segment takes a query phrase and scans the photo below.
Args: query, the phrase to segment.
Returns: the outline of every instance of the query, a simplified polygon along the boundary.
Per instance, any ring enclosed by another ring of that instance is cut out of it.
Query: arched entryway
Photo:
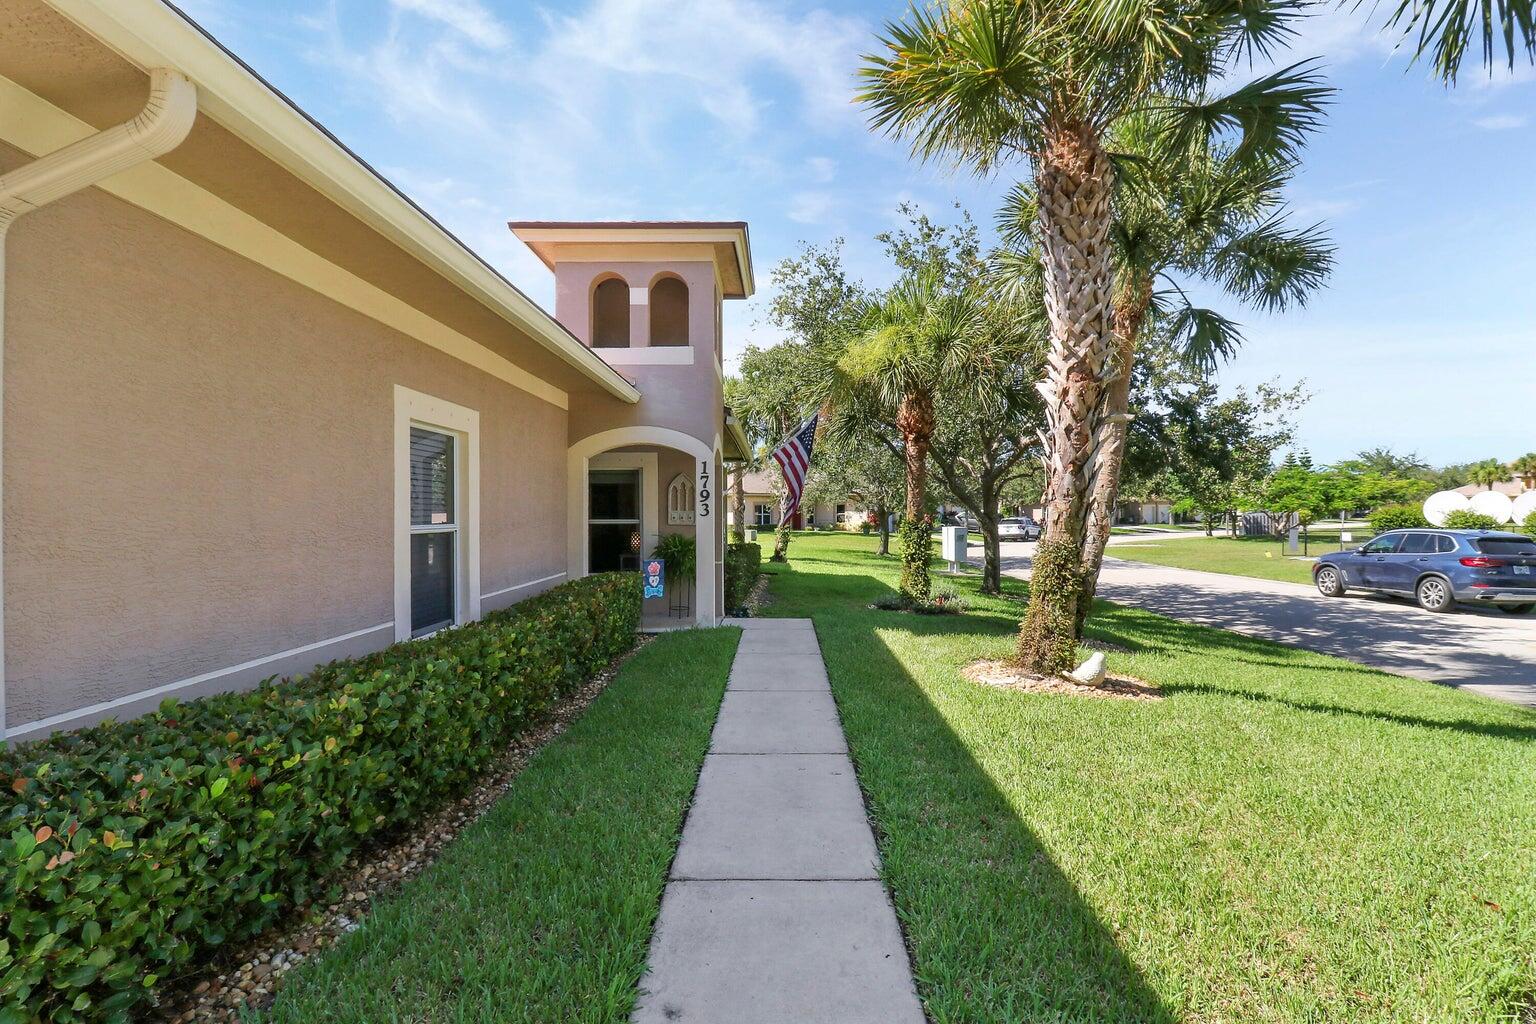
[[[619,567],[609,548],[623,544],[630,532],[639,533],[639,556],[648,556],[663,533],[693,531],[697,557],[692,599],[694,624],[708,627],[718,623],[718,578],[721,555],[718,512],[717,452],[699,438],[667,428],[636,426],[608,430],[580,440],[568,448],[567,537],[568,572],[573,578],[596,570]],[[691,481],[692,514],[690,522],[672,514],[671,497],[678,475],[686,473]]]

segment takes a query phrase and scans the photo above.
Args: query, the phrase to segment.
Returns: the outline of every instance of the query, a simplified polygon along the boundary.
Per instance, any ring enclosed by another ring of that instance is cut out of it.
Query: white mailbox
[[[967,531],[965,527],[957,526],[943,526],[941,530],[941,546],[943,559],[949,563],[949,572],[959,572],[959,565],[967,563]]]

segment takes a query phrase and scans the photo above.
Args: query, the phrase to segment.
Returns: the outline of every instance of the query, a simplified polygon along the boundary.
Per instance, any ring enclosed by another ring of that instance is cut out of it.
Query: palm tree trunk
[[[906,482],[906,498],[905,519],[901,530],[902,550],[901,592],[910,602],[927,603],[931,593],[928,563],[931,552],[931,537],[925,517],[927,458],[935,425],[932,396],[919,391],[905,394],[898,409],[896,424],[902,435]]]
[[[879,540],[878,555],[889,556],[890,524],[890,509],[881,501],[876,507],[876,512],[878,519]]]
[[[1046,401],[1044,518],[1046,532],[1033,561],[1030,603],[1018,637],[1018,660],[1027,671],[1050,675],[1070,669],[1075,661],[1078,608],[1084,600],[1082,558],[1089,500],[1102,439],[1104,373],[1113,351],[1113,333],[1108,322],[1114,276],[1110,241],[1113,170],[1107,155],[1091,130],[1084,125],[1054,125],[1035,163],[1045,304],[1052,331],[1046,379],[1039,387]]]
[[[905,515],[912,520],[921,519],[925,513],[927,458],[935,425],[935,416],[932,397],[920,391],[905,395],[898,409],[896,424],[903,437],[903,451],[906,480],[906,498]]]
[[[746,538],[745,516],[744,471],[744,464],[736,463],[732,474],[734,490],[732,506],[733,512],[733,519],[732,540],[736,543],[744,543]]]
[[[1083,597],[1078,609],[1075,636],[1080,637],[1094,596],[1118,501],[1120,480],[1130,420],[1129,397],[1137,340],[1151,301],[1151,281],[1140,283],[1135,292],[1115,304],[1113,326],[1116,350],[1114,370],[1104,397],[1105,436],[1099,455],[1099,464],[1089,500],[1088,526],[1082,559],[1083,575]]]

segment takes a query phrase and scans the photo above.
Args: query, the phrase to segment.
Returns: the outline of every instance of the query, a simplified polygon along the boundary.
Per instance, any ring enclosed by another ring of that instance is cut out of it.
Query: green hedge
[[[1469,509],[1458,509],[1447,514],[1443,526],[1448,529],[1487,530],[1498,529],[1501,525],[1499,521],[1491,516],[1475,512]]]
[[[469,625],[349,661],[334,662],[282,684],[186,702],[168,701],[152,715],[49,739],[0,754],[0,785],[16,800],[0,833],[0,920],[0,1022],[124,1020],[159,979],[179,974],[220,946],[257,935],[289,909],[321,895],[320,886],[369,836],[417,817],[468,784],[518,733],[632,643],[640,619],[640,589],[633,573],[576,580]]]
[[[756,543],[732,543],[727,546],[724,564],[725,606],[728,614],[744,605],[761,571],[761,546]]]
[[[1419,528],[1429,526],[1419,505],[1406,504],[1384,506],[1371,513],[1369,517],[1369,523],[1374,534],[1379,534],[1390,530]]]

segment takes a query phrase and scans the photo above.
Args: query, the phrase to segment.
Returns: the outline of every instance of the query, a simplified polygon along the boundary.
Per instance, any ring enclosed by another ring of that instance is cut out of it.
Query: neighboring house
[[[1512,479],[1494,484],[1492,488],[1480,485],[1468,484],[1454,489],[1459,493],[1470,496],[1489,490],[1507,495],[1512,498],[1517,497],[1527,489],[1523,481],[1517,476]]]
[[[700,540],[692,617],[706,626],[721,616],[724,463],[745,457],[745,440],[722,403],[721,303],[754,291],[745,223],[517,223],[512,228],[556,275],[555,316],[546,313],[228,52],[161,0],[12,0],[0,6],[0,224],[4,377],[3,657],[0,661],[0,728],[13,741],[151,709],[167,696],[190,697],[241,687],[471,620],[585,572],[633,568],[663,532],[686,531]]]
[[[767,530],[776,529],[780,521],[782,498],[774,493],[775,477],[779,469],[743,473],[742,490],[745,496],[746,527],[750,529]],[[803,529],[835,526],[852,530],[868,518],[866,513],[851,497],[842,502],[803,503],[791,519],[791,529]],[[735,506],[735,482],[733,477],[728,483],[726,502],[729,524],[734,525]]]
[[[1119,502],[1116,521],[1120,524],[1137,525],[1166,525],[1175,522],[1170,500],[1154,497],[1143,500]]]

